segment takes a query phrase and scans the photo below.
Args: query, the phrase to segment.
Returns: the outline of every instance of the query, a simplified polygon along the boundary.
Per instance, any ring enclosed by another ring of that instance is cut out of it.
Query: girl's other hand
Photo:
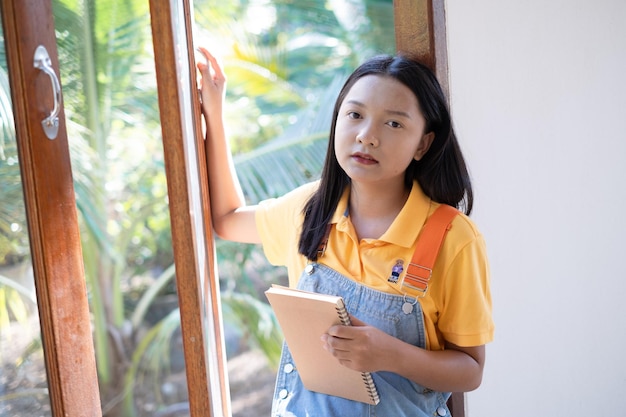
[[[387,353],[384,348],[390,344],[390,340],[395,339],[382,331],[359,320],[351,314],[350,318],[352,326],[337,325],[330,328],[327,334],[322,335],[322,340],[324,349],[334,356],[341,364],[351,369],[362,372],[372,372],[383,370],[383,365],[379,362]]]

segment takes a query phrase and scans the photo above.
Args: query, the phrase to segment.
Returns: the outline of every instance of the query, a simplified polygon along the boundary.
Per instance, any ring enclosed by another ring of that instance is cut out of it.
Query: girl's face
[[[428,149],[434,136],[433,132],[424,134],[425,122],[416,97],[410,89],[400,82],[390,77],[377,75],[368,75],[357,80],[348,93],[340,106],[335,131],[335,154],[340,165],[353,182],[372,182],[382,184],[398,181],[404,183],[404,174],[411,161],[421,159]]]

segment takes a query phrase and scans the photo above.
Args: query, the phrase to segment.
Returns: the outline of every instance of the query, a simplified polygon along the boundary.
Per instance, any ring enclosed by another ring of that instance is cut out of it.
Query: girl
[[[224,239],[261,244],[270,263],[287,266],[290,286],[344,296],[354,326],[333,326],[321,338],[324,348],[344,366],[362,372],[371,372],[381,400],[376,406],[305,390],[292,364],[288,348],[284,347],[273,401],[272,416],[448,416],[446,403],[451,391],[470,391],[480,386],[485,358],[485,344],[493,339],[488,269],[484,239],[469,218],[474,197],[465,163],[453,131],[445,96],[430,69],[406,57],[374,57],[363,64],[349,77],[336,100],[327,153],[321,179],[301,187],[279,198],[265,201],[256,206],[246,206],[229,151],[222,118],[225,77],[215,58],[205,49],[200,48],[207,61],[200,63],[202,108],[207,127],[212,220],[216,233]],[[434,267],[427,291],[423,296],[409,292],[399,283],[413,254],[421,227],[440,204],[463,207],[466,213],[455,216]]]

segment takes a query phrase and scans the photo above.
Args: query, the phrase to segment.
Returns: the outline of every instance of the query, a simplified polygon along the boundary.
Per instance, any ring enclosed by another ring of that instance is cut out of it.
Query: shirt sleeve
[[[304,206],[317,187],[317,182],[304,185],[278,198],[265,200],[259,203],[256,213],[256,226],[261,239],[264,252],[269,262],[274,265],[289,266],[298,252],[298,242],[303,218],[302,211]]]
[[[445,285],[443,289],[443,304],[440,314],[438,325],[439,330],[447,341],[457,345],[466,347],[483,345],[493,340],[494,334],[494,325],[492,317],[492,302],[490,288],[489,266],[487,261],[485,241],[482,235],[478,234],[475,239],[466,244],[453,259],[446,274]]]

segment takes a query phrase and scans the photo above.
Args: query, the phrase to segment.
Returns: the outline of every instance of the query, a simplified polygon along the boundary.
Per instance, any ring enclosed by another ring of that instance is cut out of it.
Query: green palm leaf
[[[301,185],[319,178],[325,157],[332,114],[335,98],[344,80],[344,76],[340,74],[333,81],[320,95],[318,99],[297,114],[295,123],[288,127],[281,136],[250,152],[236,156],[234,161],[239,179],[248,202],[254,204],[264,199],[277,197]]]

